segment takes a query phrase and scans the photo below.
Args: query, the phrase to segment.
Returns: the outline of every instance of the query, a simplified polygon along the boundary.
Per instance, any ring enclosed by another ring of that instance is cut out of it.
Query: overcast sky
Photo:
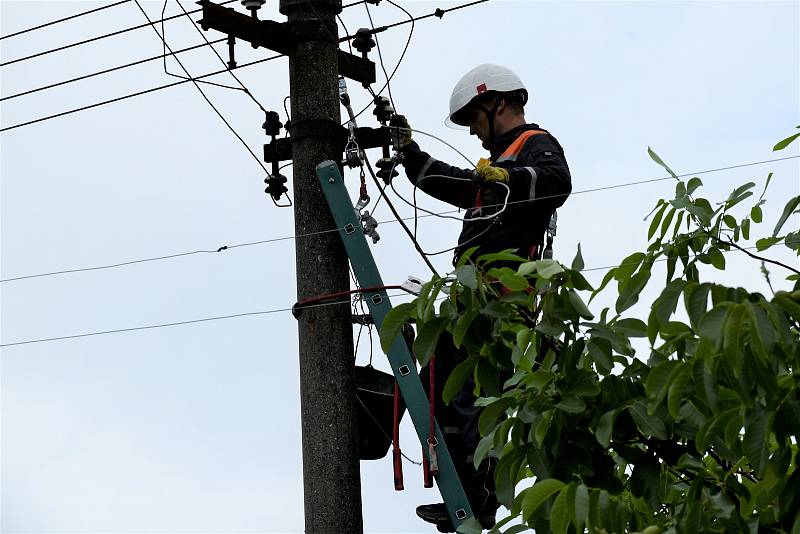
[[[528,119],[551,131],[564,146],[572,172],[575,193],[560,211],[556,257],[569,263],[580,241],[587,268],[609,266],[645,245],[645,216],[659,198],[673,195],[670,181],[581,194],[584,190],[665,175],[646,155],[650,145],[680,174],[794,155],[798,147],[775,154],[771,147],[800,124],[799,2],[538,2],[497,0],[417,23],[408,52],[391,86],[396,105],[415,128],[440,135],[475,161],[484,154],[475,138],[443,125],[451,88],[464,72],[482,62],[498,62],[515,70],[529,87]],[[296,326],[291,313],[281,313],[3,348],[0,354],[1,419],[0,530],[6,532],[303,532],[303,509]],[[1,133],[1,278],[104,265],[293,235],[292,211],[276,208],[263,192],[264,172],[189,83],[170,89]],[[285,308],[295,302],[294,241],[287,240],[102,270],[2,282],[0,340],[5,343]],[[0,68],[2,97],[161,53],[162,44],[152,30],[144,29]],[[3,127],[172,82],[159,62],[151,63],[0,103]],[[414,514],[415,505],[439,500],[436,490],[423,490],[421,471],[406,463],[406,492],[393,491],[391,460],[361,462],[366,532],[430,532]],[[0,42],[3,62],[147,21],[133,2]],[[786,199],[800,191],[797,159],[702,175],[706,197],[721,201],[736,185],[774,173],[763,225],[755,227],[754,236],[769,235]],[[382,240],[372,248],[387,284],[427,271],[384,205],[378,211]],[[94,2],[0,1],[0,33],[6,34],[101,5]],[[261,111],[243,92],[204,85],[205,91],[257,155],[264,141]],[[236,71],[264,107],[280,111],[288,89],[286,58]],[[703,272],[711,280],[767,291],[756,262],[732,252],[726,273]],[[458,221],[422,218],[419,239],[429,252],[454,246],[459,230]],[[388,70],[395,65],[411,28],[407,25],[379,35]],[[174,50],[202,42],[189,20],[167,22],[167,39]],[[194,76],[222,67],[206,47],[181,56]],[[438,158],[466,165],[459,155],[435,141],[417,135],[422,146]],[[385,2],[371,9],[377,25],[404,19],[404,13]],[[342,13],[349,30],[369,25],[363,5]],[[456,3],[409,1],[402,4],[416,16]],[[414,432],[404,424],[403,450],[419,459]],[[237,46],[239,63],[265,57],[266,51]],[[281,20],[275,0],[269,0],[260,17]],[[160,18],[163,2],[144,2],[150,18]],[[355,103],[367,104],[367,92],[349,82]],[[436,211],[448,207],[420,195],[420,205]],[[450,255],[433,258],[440,272],[449,269]],[[369,350],[362,335],[358,364],[367,363]],[[376,342],[375,365],[388,369]],[[772,270],[775,286],[787,286],[777,268]],[[175,0],[167,1],[167,15],[181,12]],[[796,264],[796,256],[777,252],[772,256]],[[397,181],[401,194],[411,194],[405,180]],[[357,195],[357,174],[346,177]],[[369,111],[360,125],[376,125]],[[219,75],[217,83],[235,83],[228,75]],[[603,270],[588,273],[598,283]]]

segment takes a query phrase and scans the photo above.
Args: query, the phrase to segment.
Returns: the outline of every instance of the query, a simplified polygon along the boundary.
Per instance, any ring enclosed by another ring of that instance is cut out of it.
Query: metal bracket
[[[209,0],[199,0],[198,4],[202,7],[202,17],[198,22],[204,30],[213,29],[251,43],[254,48],[263,47],[281,54],[289,54],[292,44],[301,41],[327,41],[332,38],[319,21],[308,21],[290,24],[267,20],[260,20],[214,3]],[[367,85],[376,83],[376,69],[373,61],[337,49],[338,70],[341,75]]]
[[[264,145],[264,158],[265,162],[270,163],[277,161],[287,161],[292,159],[292,149],[291,144],[293,139],[296,139],[298,134],[303,136],[303,132],[298,132],[297,125],[293,122],[290,131],[290,137],[286,138],[279,138],[269,143]],[[391,141],[390,129],[386,127],[375,128],[365,127],[358,127],[354,129],[355,140],[360,150],[365,150],[371,148],[377,148],[389,145]],[[341,140],[342,152],[347,144],[347,130],[338,125],[345,132]],[[322,128],[330,128],[329,133],[338,133],[330,131],[335,127],[326,125]]]

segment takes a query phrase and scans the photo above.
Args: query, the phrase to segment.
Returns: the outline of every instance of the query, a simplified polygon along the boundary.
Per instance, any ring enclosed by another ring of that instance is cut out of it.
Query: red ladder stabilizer
[[[436,447],[435,426],[435,354],[432,354],[429,363],[430,382],[429,391],[429,434],[428,438],[429,468],[431,476],[438,476],[439,472]]]
[[[403,473],[402,468],[402,455],[399,443],[400,400],[399,384],[395,380],[394,389],[393,431],[393,454],[394,480],[395,490],[400,491],[404,489]]]

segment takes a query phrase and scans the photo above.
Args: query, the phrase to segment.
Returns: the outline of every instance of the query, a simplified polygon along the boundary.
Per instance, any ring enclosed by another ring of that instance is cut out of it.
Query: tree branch
[[[729,240],[724,240],[710,234],[706,234],[711,238],[721,243],[723,243],[733,247],[745,253],[749,256],[760,261],[769,263],[780,266],[795,273],[796,274],[800,275],[800,270],[798,270],[778,261],[763,257],[752,253],[744,248]]]

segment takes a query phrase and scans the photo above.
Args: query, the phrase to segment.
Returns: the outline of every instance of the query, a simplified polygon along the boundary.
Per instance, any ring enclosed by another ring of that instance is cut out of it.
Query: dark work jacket
[[[540,130],[547,133],[530,137],[514,161],[499,162],[494,165],[509,170],[510,203],[504,212],[496,218],[485,221],[469,221],[474,217],[491,215],[501,210],[507,189],[497,184],[487,184],[480,187],[472,181],[474,171],[454,167],[431,157],[414,142],[402,149],[405,169],[410,181],[426,193],[440,200],[466,210],[462,229],[455,252],[454,263],[464,251],[474,246],[479,246],[478,255],[513,248],[525,258],[532,244],[542,244],[545,231],[553,212],[563,204],[572,190],[571,177],[562,147],[553,136],[535,124],[525,124],[498,136],[491,149],[491,161],[496,161],[523,131]],[[459,181],[430,175],[441,175],[468,179],[471,181]],[[479,193],[481,206],[477,206]]]

